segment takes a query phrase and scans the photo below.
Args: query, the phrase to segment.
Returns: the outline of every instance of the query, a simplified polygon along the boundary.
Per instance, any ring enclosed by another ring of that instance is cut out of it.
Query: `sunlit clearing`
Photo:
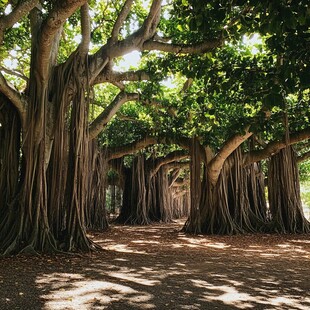
[[[132,243],[143,244],[149,244],[147,243],[152,244],[158,244],[161,242],[155,241],[151,240],[153,241],[141,240],[135,240],[133,241],[132,242]]]
[[[141,59],[141,55],[140,52],[136,51],[134,51],[124,56],[123,57],[118,63],[114,65],[113,69],[117,71],[126,71],[130,69],[132,67],[136,68],[138,65]]]
[[[198,239],[194,238],[190,238],[185,236],[186,237],[181,237],[177,238],[188,243],[187,246],[190,247],[194,247],[192,246],[199,247],[209,247],[219,249],[225,249],[231,247],[231,246],[224,243],[218,242],[213,242],[205,238]]]
[[[160,284],[160,281],[156,280],[150,280],[143,278],[137,274],[136,275],[131,272],[126,273],[122,272],[109,272],[108,275],[109,276],[111,277],[120,279],[125,280],[136,283],[140,285],[149,286],[153,286],[157,284]]]
[[[137,309],[153,309],[155,306],[150,301],[154,296],[146,292],[140,290],[138,291],[128,286],[118,284],[111,282],[88,279],[78,274],[67,274],[56,273],[52,274],[45,274],[39,277],[36,281],[37,286],[43,291],[47,292],[40,297],[45,301],[45,309],[78,309],[80,310],[106,308],[110,303],[121,302]]]
[[[270,288],[263,289],[259,289],[260,293],[263,293],[263,296],[255,296],[255,290],[251,294],[242,292],[233,285],[215,285],[206,281],[200,280],[192,280],[193,285],[201,289],[205,288],[205,292],[203,295],[203,299],[208,302],[220,301],[227,305],[240,309],[244,309],[257,308],[260,303],[264,309],[276,309],[273,307],[282,307],[277,309],[298,309],[305,310],[309,307],[302,305],[300,300],[296,298],[296,296],[287,294],[280,296],[278,290],[270,290]],[[310,298],[305,298],[302,302],[309,302]],[[268,304],[271,307],[267,307]]]
[[[295,239],[290,241],[300,243],[306,243],[310,244],[310,240],[301,240]]]
[[[144,254],[148,254],[144,251],[138,251],[130,248],[126,245],[122,244],[112,244],[107,246],[103,245],[103,246],[105,250],[109,250],[123,253],[127,253]]]

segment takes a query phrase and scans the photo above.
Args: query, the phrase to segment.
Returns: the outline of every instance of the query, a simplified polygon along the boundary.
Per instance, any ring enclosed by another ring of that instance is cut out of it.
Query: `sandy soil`
[[[101,252],[84,255],[33,256],[20,256],[0,259],[0,309],[88,309],[257,309],[310,309],[310,235],[264,235],[220,236],[192,236],[181,233],[182,222],[178,222],[167,225],[158,224],[146,227],[112,226],[109,232],[91,234],[92,238],[105,249]]]

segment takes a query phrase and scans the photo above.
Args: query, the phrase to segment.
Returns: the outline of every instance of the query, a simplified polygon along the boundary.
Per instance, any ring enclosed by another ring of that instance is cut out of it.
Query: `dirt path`
[[[245,235],[241,236],[187,236],[180,232],[181,222],[167,225],[153,225],[149,227],[114,226],[109,232],[93,234],[93,238],[106,249],[102,252],[85,256],[25,257],[0,259],[0,309],[120,309],[289,309],[310,309],[310,236]]]

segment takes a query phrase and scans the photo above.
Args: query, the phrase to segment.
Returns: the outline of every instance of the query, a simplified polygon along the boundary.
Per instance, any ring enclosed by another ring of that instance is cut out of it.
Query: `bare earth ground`
[[[123,309],[277,309],[310,309],[310,237],[306,235],[261,235],[223,236],[188,236],[180,232],[182,222],[167,225],[159,224],[146,227],[112,226],[110,231],[102,233],[93,233],[93,239],[104,247],[104,251],[87,255],[59,255],[51,257],[45,256],[38,257],[24,256],[0,259],[0,309]]]

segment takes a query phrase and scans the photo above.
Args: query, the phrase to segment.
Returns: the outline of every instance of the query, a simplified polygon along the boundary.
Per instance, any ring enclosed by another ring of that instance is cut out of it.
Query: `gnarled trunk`
[[[300,191],[299,176],[296,155],[292,147],[288,146],[280,151],[271,158],[268,171],[268,191],[269,205],[272,218],[272,230],[282,233],[308,233],[310,230],[310,226],[308,220],[304,217],[300,195]]]
[[[230,155],[229,159],[231,167],[228,172],[228,202],[230,211],[235,224],[239,227],[241,231],[250,232],[254,232],[262,229],[265,227],[267,215],[266,210],[266,205],[264,189],[264,179],[260,176],[258,179],[255,171],[260,167],[255,164],[250,165],[246,167],[243,167],[242,162],[242,155],[241,146]]]
[[[135,159],[131,168],[124,169],[124,174],[125,182],[124,180],[123,202],[118,219],[117,217],[116,222],[124,224],[142,225],[146,225],[150,223],[149,214],[149,210],[147,202],[146,175],[145,177],[145,159],[143,155],[138,155]]]
[[[201,214],[200,210],[201,206],[202,192],[204,191],[203,184],[201,184],[201,167],[200,146],[199,141],[195,138],[191,140],[190,149],[190,156],[191,160],[190,167],[190,214],[188,219],[184,226],[184,230],[189,233],[197,233],[197,234],[202,232],[201,225]]]
[[[228,187],[228,183],[227,181],[229,168],[227,163],[225,163],[223,168],[215,185],[209,180],[207,171],[205,171],[203,180],[202,184],[203,194],[200,202],[201,232],[207,234],[232,234],[240,232],[238,225],[234,221],[229,206]]]
[[[85,225],[87,229],[100,230],[104,230],[108,229],[108,223],[106,211],[106,196],[107,162],[105,157],[105,153],[100,150],[97,145],[97,141],[92,141],[90,146],[89,153],[89,161],[88,184],[87,199],[85,211]]]
[[[10,231],[3,235],[1,242],[1,247],[4,254],[13,254],[21,252],[48,252],[55,251],[57,245],[49,226],[47,214],[47,191],[46,168],[46,163],[48,159],[51,142],[47,134],[47,116],[48,112],[47,97],[47,86],[34,76],[32,76],[33,82],[29,90],[29,105],[27,111],[27,117],[23,125],[22,144],[23,156],[20,171],[20,182],[19,186],[20,190],[17,194],[15,199],[8,204],[9,208],[8,210],[9,214],[14,212],[14,218],[10,217],[6,225],[10,225]]]
[[[151,220],[155,222],[162,222],[167,223],[172,221],[172,202],[171,204],[172,193],[169,188],[169,184],[168,177],[166,170],[162,166],[151,179],[148,183],[148,200],[149,212]]]
[[[18,190],[19,173],[20,165],[20,141],[21,127],[18,114],[16,110],[4,96],[0,96],[0,146],[0,215],[1,223],[7,210],[8,203],[11,203]]]

